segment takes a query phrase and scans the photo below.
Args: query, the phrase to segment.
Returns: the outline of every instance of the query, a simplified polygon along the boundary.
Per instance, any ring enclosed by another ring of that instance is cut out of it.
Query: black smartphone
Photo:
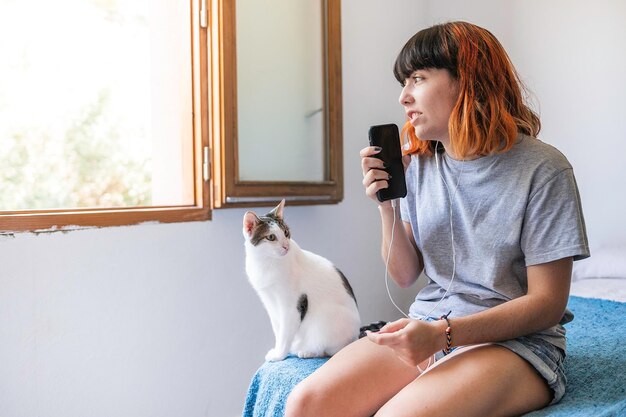
[[[405,180],[404,169],[402,162],[402,155],[398,128],[396,124],[386,124],[382,125],[371,126],[369,130],[369,142],[370,146],[378,146],[383,150],[374,156],[384,161],[386,165],[385,171],[391,175],[388,188],[382,189],[377,192],[377,197],[380,202],[405,197],[407,193]]]

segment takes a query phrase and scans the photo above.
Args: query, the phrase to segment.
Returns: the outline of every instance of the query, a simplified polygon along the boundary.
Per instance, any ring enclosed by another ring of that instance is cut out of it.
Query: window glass
[[[176,205],[194,204],[193,158],[192,81],[189,2],[172,2],[165,0],[69,0],[44,1],[0,0],[0,157],[0,211]]]

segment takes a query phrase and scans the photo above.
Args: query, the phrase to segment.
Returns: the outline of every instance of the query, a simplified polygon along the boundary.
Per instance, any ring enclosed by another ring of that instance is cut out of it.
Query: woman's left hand
[[[397,354],[399,358],[409,365],[415,367],[419,365],[437,351],[446,346],[445,335],[445,327],[441,321],[427,322],[405,318],[387,324],[377,333],[368,332],[367,336],[369,340],[380,345],[389,347]]]

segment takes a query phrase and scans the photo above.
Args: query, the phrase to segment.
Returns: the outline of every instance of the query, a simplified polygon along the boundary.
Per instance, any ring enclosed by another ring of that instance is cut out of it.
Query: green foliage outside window
[[[144,0],[96,0],[76,2],[72,0],[23,2],[14,0],[0,0],[0,156],[0,211],[142,206],[151,204],[152,194],[150,96],[148,87],[150,78],[149,43],[149,23],[144,15],[150,3]]]
[[[109,93],[104,89],[93,102],[83,108],[66,127],[66,131],[57,138],[43,126],[24,126],[0,139],[0,210],[45,209],[63,208],[136,206],[149,205],[151,201],[151,172],[149,159],[132,159],[122,151],[121,140],[134,140],[130,135],[123,135],[115,125],[107,122]]]

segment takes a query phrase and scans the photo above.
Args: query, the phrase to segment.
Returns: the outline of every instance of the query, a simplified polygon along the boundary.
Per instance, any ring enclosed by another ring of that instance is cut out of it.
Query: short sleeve
[[[572,169],[565,169],[557,174],[530,196],[527,206],[521,236],[521,248],[525,256],[526,266],[541,264],[568,257],[573,257],[575,261],[589,257],[589,250],[585,224],[578,189]]]

